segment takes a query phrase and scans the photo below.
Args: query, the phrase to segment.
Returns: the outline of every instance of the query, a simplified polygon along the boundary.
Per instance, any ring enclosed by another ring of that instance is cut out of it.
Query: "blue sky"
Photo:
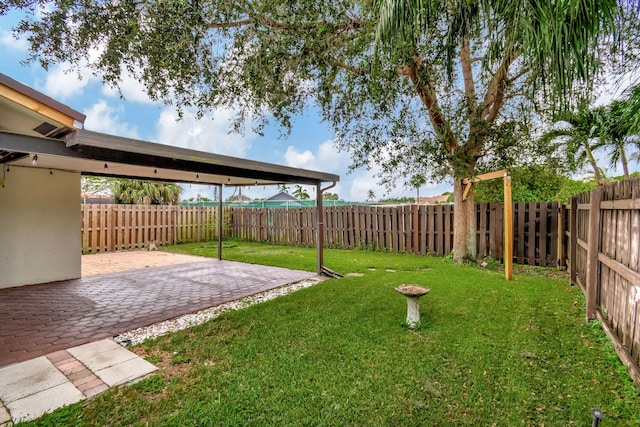
[[[78,80],[76,72],[65,73],[65,65],[56,65],[47,72],[35,63],[27,67],[20,64],[27,56],[27,40],[16,40],[11,34],[11,28],[16,22],[15,16],[0,16],[0,55],[2,59],[1,72],[87,115],[85,129],[221,154],[301,168],[324,171],[340,175],[340,183],[330,191],[339,194],[341,199],[353,201],[365,201],[369,190],[373,191],[377,198],[407,196],[415,196],[415,189],[402,188],[401,181],[389,194],[386,188],[377,184],[375,167],[371,170],[359,169],[347,175],[350,158],[348,153],[338,152],[332,142],[332,134],[328,125],[321,122],[316,110],[305,111],[294,120],[293,129],[289,136],[282,138],[277,127],[266,127],[264,136],[255,135],[248,128],[244,135],[230,134],[226,131],[234,111],[224,110],[215,110],[201,120],[196,120],[193,114],[186,113],[182,121],[178,121],[174,108],[151,102],[138,82],[130,78],[125,78],[121,85],[123,100],[117,90],[108,87],[88,71],[82,72],[82,79]],[[195,197],[198,193],[211,199],[214,189],[206,186],[186,185],[182,198]],[[275,187],[251,187],[242,190],[249,197],[267,197],[278,192]],[[452,189],[450,183],[439,185],[426,185],[420,189],[420,196],[437,195]],[[223,197],[228,197],[234,190],[230,188],[224,190]],[[307,187],[310,196],[315,197],[315,188]]]

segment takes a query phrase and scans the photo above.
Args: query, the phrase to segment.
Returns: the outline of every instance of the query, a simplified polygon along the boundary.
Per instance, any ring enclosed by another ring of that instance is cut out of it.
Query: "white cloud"
[[[165,108],[161,113],[156,126],[157,132],[157,142],[161,144],[176,146],[237,157],[244,157],[251,144],[251,141],[255,138],[254,134],[242,135],[228,132],[229,125],[234,113],[229,110],[217,110],[211,115],[207,115],[198,121],[194,112],[186,111],[182,120],[177,121],[178,115],[172,108]]]
[[[23,35],[16,39],[10,31],[0,30],[0,45],[10,50],[18,51],[22,52],[26,52],[28,48],[28,44],[27,37]]]
[[[109,106],[106,101],[102,100],[93,105],[88,109],[83,112],[87,117],[85,121],[85,129],[106,133],[119,136],[140,139],[137,128],[124,121],[121,116],[125,112],[123,107],[114,108]]]
[[[91,73],[80,71],[82,78],[80,78],[77,71],[64,71],[69,67],[61,63],[61,65],[55,65],[47,74],[43,91],[49,96],[56,99],[66,99],[75,96],[81,95],[89,82]]]
[[[76,66],[72,66],[66,62],[54,65],[46,74],[44,86],[39,85],[38,89],[55,99],[64,100],[76,96],[82,96],[88,84],[94,82],[101,82],[100,78],[93,74],[88,64],[97,60],[103,47],[95,48],[89,50],[87,60],[82,62]]]
[[[154,103],[147,94],[144,84],[125,70],[123,70],[122,78],[118,85],[120,92],[117,87],[111,87],[107,85],[103,86],[102,93],[106,96],[119,98],[121,91],[123,97],[128,101],[143,104],[152,104]]]
[[[312,169],[311,165],[315,164],[316,159],[314,154],[310,150],[306,150],[303,152],[298,151],[295,147],[289,146],[285,154],[285,160],[287,165],[291,167],[301,168],[306,169]]]
[[[333,140],[329,140],[320,144],[315,154],[309,150],[299,151],[295,146],[288,146],[287,150],[284,156],[285,160],[287,166],[298,168],[335,173],[346,169],[350,161],[349,153],[341,152],[335,147]]]

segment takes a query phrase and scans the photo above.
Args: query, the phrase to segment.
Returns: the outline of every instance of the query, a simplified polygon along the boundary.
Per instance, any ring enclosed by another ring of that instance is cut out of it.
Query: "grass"
[[[585,325],[583,303],[579,289],[568,286],[566,280],[540,274],[516,275],[511,283],[503,280],[502,273],[468,265],[458,266],[439,258],[360,251],[326,250],[325,264],[340,273],[359,273],[363,276],[329,281],[268,302],[222,316],[190,330],[167,335],[133,349],[161,367],[160,372],[132,386],[113,389],[85,403],[68,406],[38,420],[31,425],[163,425],[171,426],[306,425],[318,426],[531,425],[591,425],[591,408],[597,407],[607,414],[602,425],[638,425],[640,395],[596,324]],[[224,258],[315,271],[315,250],[233,241],[225,243]],[[407,282],[429,286],[432,292],[421,300],[422,329],[410,332],[403,325],[406,307],[403,298],[392,289]],[[178,245],[165,250],[216,257],[216,243]]]

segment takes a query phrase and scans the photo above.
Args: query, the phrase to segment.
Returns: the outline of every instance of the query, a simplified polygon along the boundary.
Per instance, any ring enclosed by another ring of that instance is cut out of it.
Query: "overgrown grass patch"
[[[606,413],[606,425],[638,425],[640,394],[625,371],[621,370],[597,325],[585,325],[580,290],[567,285],[566,280],[536,275],[516,275],[512,282],[505,282],[500,272],[453,264],[437,258],[358,251],[326,250],[324,263],[343,274],[356,272],[364,275],[329,281],[237,312],[230,312],[197,327],[143,343],[133,350],[155,360],[161,372],[136,386],[112,390],[88,402],[62,409],[37,421],[33,425],[252,425],[376,425],[380,426],[467,425],[591,425],[590,408],[597,407]],[[234,241],[234,247],[225,248],[224,258],[315,271],[315,250]],[[397,285],[414,283],[430,287],[432,292],[421,299],[422,329],[410,332],[403,325],[406,309],[404,298],[393,290]],[[173,246],[169,250],[215,257],[216,243]]]

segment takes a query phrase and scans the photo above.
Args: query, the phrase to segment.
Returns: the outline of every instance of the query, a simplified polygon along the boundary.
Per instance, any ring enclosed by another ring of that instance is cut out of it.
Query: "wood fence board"
[[[538,235],[537,237],[539,242],[537,246],[537,256],[540,261],[536,264],[545,267],[551,264],[547,252],[547,245],[553,240],[548,238],[553,236],[553,228],[549,229],[549,219],[545,212],[551,210],[550,207],[547,203],[540,203],[540,207],[538,210],[537,217],[539,222]]]
[[[514,249],[518,253],[513,255],[515,255],[516,262],[520,264],[524,264],[525,246],[525,238],[526,216],[526,211],[525,209],[526,203],[515,203],[515,207],[517,212],[517,226],[514,230],[514,237],[516,238],[517,246],[514,243]],[[513,217],[516,217],[515,212]]]
[[[453,212],[452,205],[444,205],[444,222],[442,231],[444,243],[443,251],[443,255],[447,255],[450,254],[453,248],[452,241],[451,237],[453,232]]]
[[[524,204],[528,215],[528,220],[523,238],[526,250],[526,258],[529,262],[533,261],[531,265],[536,265],[536,259],[537,235],[538,234],[536,228],[537,223],[536,219],[537,213],[537,202],[529,202]],[[524,257],[522,262],[525,263]]]
[[[426,206],[419,206],[418,214],[419,216],[419,234],[418,238],[419,242],[419,249],[420,253],[424,255],[428,254],[427,235],[427,217]]]
[[[428,243],[427,247],[430,254],[437,254],[436,239],[436,235],[435,237],[436,232],[435,227],[436,217],[435,206],[426,206],[426,215],[428,223],[428,228],[426,232],[428,239]]]

